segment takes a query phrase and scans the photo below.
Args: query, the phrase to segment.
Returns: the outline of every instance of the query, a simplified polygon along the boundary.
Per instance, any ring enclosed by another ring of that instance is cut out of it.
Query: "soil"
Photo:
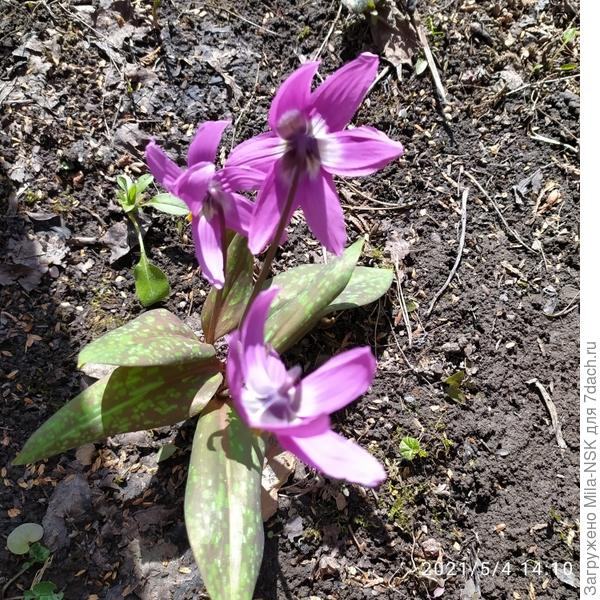
[[[392,69],[374,88],[354,120],[381,129],[407,146],[404,157],[370,178],[338,182],[351,238],[368,237],[362,264],[391,266],[393,254],[410,245],[399,265],[397,282],[381,302],[338,317],[303,340],[288,356],[308,370],[343,347],[369,344],[378,356],[379,371],[371,391],[336,417],[337,430],[358,440],[385,463],[390,478],[377,492],[329,481],[300,466],[279,494],[279,511],[265,524],[266,550],[255,598],[330,598],[569,599],[578,597],[578,279],[579,119],[577,41],[565,40],[565,33],[578,26],[578,6],[569,1],[513,0],[507,3],[437,0],[417,5],[449,99],[441,106],[427,70],[418,76],[410,66]],[[143,147],[152,135],[182,161],[191,134],[200,120],[230,117],[235,125],[224,140],[221,159],[233,144],[263,130],[271,96],[284,76],[321,47],[322,72],[327,74],[363,50],[376,51],[365,18],[338,11],[337,2],[255,0],[160,3],[155,24],[149,3],[103,0],[81,3],[6,0],[0,8],[0,195],[2,266],[0,273],[0,532],[4,538],[20,522],[42,522],[53,558],[42,577],[55,583],[66,599],[182,599],[206,597],[184,533],[182,502],[193,424],[118,436],[25,468],[10,463],[32,432],[80,389],[86,378],[76,368],[76,354],[88,341],[140,314],[131,275],[136,249],[111,264],[109,248],[97,240],[124,217],[115,203],[116,173],[143,174]],[[152,260],[168,273],[173,292],[164,304],[196,329],[207,286],[197,273],[189,232],[178,218],[154,215],[146,240]],[[323,260],[321,251],[298,214],[274,269]],[[468,187],[465,245],[457,272],[429,315],[429,305],[456,261],[461,233],[461,191]],[[0,546],[0,587],[17,573],[23,561]],[[417,437],[426,456],[403,459],[401,439]],[[7,589],[7,597],[19,597],[32,583],[32,568]],[[173,440],[179,449],[170,459],[157,463],[157,449]],[[561,450],[546,400],[554,403],[565,444]],[[410,327],[401,316],[399,284],[406,302]],[[446,383],[457,372],[460,386]]]

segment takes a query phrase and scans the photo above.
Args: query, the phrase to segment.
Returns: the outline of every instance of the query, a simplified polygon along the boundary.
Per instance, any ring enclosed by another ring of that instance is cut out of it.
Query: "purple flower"
[[[310,85],[319,66],[318,62],[306,63],[289,76],[279,89],[271,105],[268,120],[271,131],[259,135],[237,146],[231,154],[225,166],[238,167],[244,165],[264,172],[266,177],[258,196],[249,233],[249,247],[253,254],[258,254],[272,239],[285,210],[286,198],[294,177],[298,177],[298,190],[290,215],[298,206],[302,207],[308,226],[323,245],[336,254],[340,254],[345,246],[346,232],[343,214],[332,175],[354,177],[368,175],[380,169],[403,153],[403,146],[389,138],[379,130],[365,126],[344,130],[364,98],[377,73],[378,57],[369,53],[364,53],[329,76],[313,93]]]
[[[216,170],[214,163],[218,146],[225,128],[229,125],[231,121],[208,121],[200,125],[189,147],[187,155],[187,169],[183,169],[173,162],[153,140],[146,146],[146,160],[152,174],[169,192],[185,201],[192,215],[192,230],[196,255],[205,278],[218,289],[224,286],[224,268],[223,241],[226,227],[247,236],[254,204],[234,191],[256,188],[265,177],[260,173],[244,166]]]
[[[358,348],[339,354],[302,380],[299,366],[287,370],[276,352],[264,343],[264,330],[269,308],[279,289],[271,288],[257,295],[241,328],[230,335],[227,368],[227,380],[235,407],[246,424],[250,427],[274,433],[283,447],[296,455],[309,465],[331,477],[374,487],[381,483],[386,477],[383,467],[373,456],[359,446],[331,430],[329,415],[349,404],[368,389],[376,369],[376,362],[369,347]]]

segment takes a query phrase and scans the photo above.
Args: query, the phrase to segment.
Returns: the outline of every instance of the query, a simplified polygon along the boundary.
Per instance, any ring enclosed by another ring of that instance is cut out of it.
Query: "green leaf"
[[[34,523],[23,523],[11,531],[6,540],[6,545],[9,551],[16,555],[20,555],[27,554],[30,550],[30,545],[38,541],[43,537],[44,531],[43,527],[41,525]]]
[[[346,287],[339,296],[319,313],[320,318],[332,312],[355,308],[374,302],[387,292],[393,280],[393,270],[358,266],[354,270]],[[301,265],[280,274],[266,283],[266,288],[276,284],[281,290],[274,304],[274,308],[282,302],[287,302],[307,287],[315,276],[321,271],[324,265]]]
[[[237,327],[250,297],[253,285],[253,266],[254,260],[252,255],[248,250],[246,238],[236,234],[228,246],[227,259],[227,269],[225,283],[223,290],[223,304],[216,327],[215,339],[219,339]],[[212,289],[205,302],[201,313],[203,330],[207,332],[213,312],[217,295],[216,289]]]
[[[149,261],[143,252],[138,263],[134,268],[133,273],[135,281],[136,294],[142,305],[146,307],[156,303],[168,297],[170,290],[169,282],[167,277],[163,271]]]
[[[466,398],[464,393],[461,387],[465,378],[465,371],[458,371],[443,381],[447,386],[446,392],[449,398],[456,401],[460,403],[464,402]]]
[[[579,34],[579,29],[577,28],[569,28],[563,32],[562,37],[563,44],[567,44],[573,41]]]
[[[575,63],[568,63],[561,65],[558,70],[565,71],[570,71],[575,70],[579,68],[579,65]]]
[[[209,365],[193,363],[145,367],[119,367],[109,375],[96,382],[84,390],[47,420],[29,439],[12,464],[28,464],[78,446],[120,433],[149,429],[174,424],[187,419],[193,410],[195,415],[211,400],[204,388],[215,390],[216,365],[212,361]]]
[[[262,560],[264,537],[261,513],[261,477],[264,454],[264,441],[248,429],[226,404],[199,419],[194,438],[185,495],[184,514],[190,544],[211,600],[251,600]]]
[[[279,293],[272,306],[270,314],[266,324],[266,338],[278,352],[282,352],[306,334],[321,319],[321,313],[331,302],[337,298],[348,284],[364,244],[364,240],[359,240],[345,250],[342,256],[328,264],[321,266],[320,270],[308,280],[302,291],[290,297],[289,291],[284,289]]]
[[[273,285],[281,289],[273,304],[266,328],[266,337],[280,353],[284,351],[304,335],[325,315],[334,311],[364,305],[377,299],[387,291],[393,279],[393,273],[387,270],[355,266],[363,246],[363,240],[359,240],[347,249],[341,257],[326,265],[302,265],[275,277],[266,283],[265,289]]]
[[[167,443],[160,448],[157,454],[157,463],[163,462],[167,460],[174,455],[178,448],[175,444],[171,443]]]
[[[123,192],[127,193],[128,190],[132,182],[129,176],[125,175],[118,175],[116,178],[117,184],[123,191]]]
[[[127,191],[127,198],[126,200],[128,205],[135,205],[138,196],[137,187],[135,183],[131,183]]]
[[[62,600],[64,596],[63,592],[56,592],[56,586],[53,582],[47,581],[43,581],[34,585],[31,589],[24,592],[23,599],[26,600]]]
[[[192,330],[177,317],[166,309],[156,309],[147,312],[126,324],[107,333],[89,344],[78,354],[78,368],[88,363],[94,363],[133,367],[169,365],[203,361],[215,358],[215,350],[211,345],[200,342]]]
[[[144,204],[150,206],[155,209],[167,214],[178,216],[186,216],[190,211],[186,204],[178,198],[167,193],[160,193]]]
[[[150,174],[144,174],[137,179],[135,183],[137,194],[141,195],[143,192],[154,180],[153,176]]]
[[[51,553],[50,549],[43,545],[38,542],[34,542],[31,546],[29,550],[29,556],[30,560],[34,563],[38,563],[43,564],[50,557]]]
[[[418,457],[423,457],[427,456],[427,452],[421,448],[419,440],[409,436],[405,436],[400,442],[399,446],[399,450],[400,454],[404,460],[411,461]]]
[[[337,298],[331,303],[326,308],[321,314],[321,316],[336,311],[345,310],[359,307],[374,302],[387,293],[393,281],[394,274],[392,270],[378,268],[357,266],[354,270],[347,286]]]

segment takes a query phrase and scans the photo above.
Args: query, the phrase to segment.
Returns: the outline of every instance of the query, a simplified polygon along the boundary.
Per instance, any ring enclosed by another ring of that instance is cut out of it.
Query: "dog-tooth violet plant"
[[[215,165],[216,150],[228,121],[209,121],[200,126],[188,149],[186,168],[179,167],[152,141],[147,148],[147,162],[155,178],[190,209],[197,258],[203,274],[212,286],[201,312],[203,341],[175,315],[164,309],[152,310],[83,347],[78,357],[78,366],[93,363],[115,366],[114,370],[75,397],[33,433],[14,463],[27,464],[110,435],[175,424],[197,416],[184,501],[184,515],[191,547],[212,600],[249,600],[252,596],[262,558],[264,540],[261,513],[261,478],[267,444],[276,442],[324,475],[374,488],[386,478],[383,467],[368,451],[333,431],[330,415],[358,398],[369,388],[377,365],[369,347],[343,351],[303,377],[300,367],[287,368],[280,356],[330,313],[371,303],[386,293],[392,281],[392,270],[357,266],[364,240],[358,240],[344,250],[347,231],[332,175],[356,177],[372,173],[402,154],[402,146],[371,126],[346,127],[376,77],[378,61],[372,54],[363,54],[311,89],[318,63],[306,63],[288,77],[274,97],[268,117],[270,130],[237,146],[220,170]],[[304,264],[269,278],[270,267],[294,211],[300,207],[315,237],[338,257],[323,264]],[[254,257],[269,246],[258,276],[254,278]],[[223,337],[228,345],[227,357],[218,356],[213,344]],[[257,190],[256,203],[239,193]]]

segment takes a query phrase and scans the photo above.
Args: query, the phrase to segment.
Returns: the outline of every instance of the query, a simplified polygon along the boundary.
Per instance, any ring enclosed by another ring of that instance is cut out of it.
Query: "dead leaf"
[[[376,16],[371,16],[371,31],[373,39],[380,52],[395,68],[400,78],[402,65],[412,65],[413,58],[419,49],[418,39],[407,15],[404,15],[393,2],[381,7]]]
[[[261,504],[263,521],[267,521],[270,518],[277,512],[278,504],[278,492],[281,487],[295,471],[297,460],[294,455],[285,451],[272,456],[267,455],[262,476]]]

